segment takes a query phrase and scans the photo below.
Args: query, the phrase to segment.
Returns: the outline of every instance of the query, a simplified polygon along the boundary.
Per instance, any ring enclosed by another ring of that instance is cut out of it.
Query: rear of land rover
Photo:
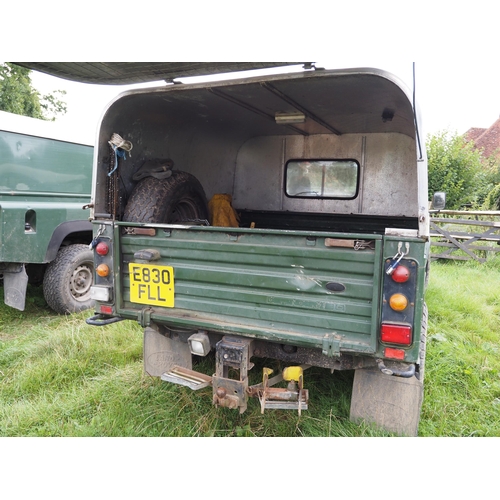
[[[102,120],[94,165],[93,206],[95,284],[92,291],[97,313],[88,322],[103,325],[123,318],[139,322],[145,329],[144,360],[147,373],[197,389],[212,384],[214,404],[246,410],[248,396],[259,395],[263,412],[267,408],[308,408],[303,371],[312,365],[333,370],[349,370],[393,380],[418,380],[423,362],[425,323],[424,291],[428,245],[426,160],[419,141],[418,121],[408,92],[395,77],[377,69],[317,70],[212,83],[178,84],[126,92],[109,105]],[[166,198],[150,201],[157,188],[139,190],[145,178],[154,176],[156,186],[187,175],[200,185],[207,211],[194,207],[191,199],[178,206],[176,217],[167,221],[126,217],[128,213],[139,213],[131,204],[166,203]],[[286,389],[274,389],[266,372],[257,388],[247,384],[252,356],[279,359],[290,370],[280,377],[289,383]],[[217,355],[213,377],[192,370],[192,355],[205,356],[212,351]],[[215,210],[226,211],[232,223],[216,222]],[[361,394],[352,398],[365,401],[366,384],[359,382]],[[415,397],[421,399],[421,383]],[[230,368],[240,375],[230,377]]]

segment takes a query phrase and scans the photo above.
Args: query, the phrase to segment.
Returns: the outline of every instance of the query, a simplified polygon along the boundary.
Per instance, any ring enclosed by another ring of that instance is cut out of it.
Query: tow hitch
[[[197,390],[212,385],[213,391],[213,402],[216,407],[224,407],[232,409],[239,409],[240,414],[247,410],[248,397],[259,397],[262,414],[265,409],[290,409],[297,410],[300,416],[302,410],[308,410],[308,390],[303,388],[303,372],[309,365],[286,367],[280,375],[269,378],[273,371],[268,368],[263,368],[263,381],[257,385],[249,386],[248,381],[248,372],[254,365],[250,361],[253,340],[229,336],[225,336],[216,344],[216,372],[212,377],[177,365],[172,366],[169,371],[161,375],[162,380],[181,385]],[[274,385],[283,381],[288,382],[288,387],[275,389]]]

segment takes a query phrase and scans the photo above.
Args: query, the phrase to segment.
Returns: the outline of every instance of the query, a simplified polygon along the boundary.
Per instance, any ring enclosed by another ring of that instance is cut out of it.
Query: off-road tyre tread
[[[70,290],[70,278],[78,265],[87,264],[93,277],[93,254],[87,245],[79,244],[73,244],[60,249],[55,258],[48,266],[43,279],[43,292],[45,300],[50,308],[59,314],[69,314],[82,311],[93,307],[94,302],[90,297],[90,291],[89,289],[88,300],[80,301],[75,300]]]
[[[419,365],[418,374],[417,378],[423,383],[424,382],[425,366],[426,350],[427,340],[428,318],[428,308],[426,303],[424,301],[423,307],[421,327],[420,345],[419,360]]]
[[[128,200],[123,217],[123,221],[134,222],[167,223],[173,223],[191,219],[208,220],[208,207],[205,193],[201,184],[193,175],[182,171],[173,171],[170,177],[160,180],[152,177],[148,177],[142,180],[137,184]],[[184,217],[180,217],[175,211],[179,205],[184,206]]]

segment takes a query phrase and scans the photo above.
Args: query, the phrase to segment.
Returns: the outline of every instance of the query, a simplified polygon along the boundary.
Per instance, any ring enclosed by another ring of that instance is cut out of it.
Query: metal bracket
[[[241,414],[247,409],[248,393],[248,371],[254,366],[250,361],[250,347],[253,341],[252,339],[225,336],[216,344],[216,374],[212,377],[213,393],[213,401],[215,405],[234,409],[238,408]],[[229,378],[229,368],[235,369],[239,374],[239,379],[233,379]]]
[[[251,393],[256,393],[259,398],[261,406],[261,413],[263,414],[265,409],[290,409],[297,410],[300,417],[301,411],[308,409],[308,390],[303,388],[303,370],[309,368],[308,364],[303,366],[298,366],[285,368],[281,374],[271,379],[268,376],[272,374],[272,370],[268,368],[264,368],[263,373],[263,383],[249,389]],[[283,380],[289,381],[288,388],[274,388],[270,386]]]
[[[339,335],[332,333],[328,333],[323,337],[322,353],[328,357],[339,357],[340,355],[341,338]]]
[[[155,236],[156,234],[156,230],[155,228],[133,227],[124,227],[123,230],[123,234],[128,235],[134,235],[151,236]]]
[[[138,313],[137,321],[141,326],[143,328],[150,326],[151,322],[151,315],[153,311],[150,307],[146,307],[141,310]]]
[[[161,380],[181,385],[186,386],[193,390],[198,390],[206,387],[212,384],[212,377],[199,372],[178,366],[173,366],[170,371],[161,375]]]
[[[381,358],[376,360],[379,369],[383,373],[390,376],[394,376],[404,378],[410,378],[414,376],[416,371],[415,364],[397,363],[385,363]]]
[[[124,320],[126,318],[116,317],[111,317],[104,315],[100,314],[96,314],[96,315],[86,319],[86,323],[93,326],[103,326]]]

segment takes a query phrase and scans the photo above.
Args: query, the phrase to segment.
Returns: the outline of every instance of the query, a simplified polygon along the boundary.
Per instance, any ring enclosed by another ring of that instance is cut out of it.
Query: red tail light
[[[390,358],[394,359],[403,360],[405,356],[405,351],[402,349],[386,348],[384,352],[384,357],[386,358]]]
[[[412,332],[410,326],[403,325],[385,324],[381,324],[381,341],[387,343],[405,345],[410,345],[412,342]]]
[[[101,305],[100,308],[100,312],[103,314],[111,315],[113,312],[112,306],[105,305]]]
[[[404,283],[408,281],[410,277],[410,272],[408,268],[406,266],[402,265],[398,265],[391,275],[392,278],[395,282],[400,283]]]
[[[103,256],[107,255],[109,251],[109,247],[106,243],[102,242],[101,242],[96,245],[95,250],[97,254]]]

